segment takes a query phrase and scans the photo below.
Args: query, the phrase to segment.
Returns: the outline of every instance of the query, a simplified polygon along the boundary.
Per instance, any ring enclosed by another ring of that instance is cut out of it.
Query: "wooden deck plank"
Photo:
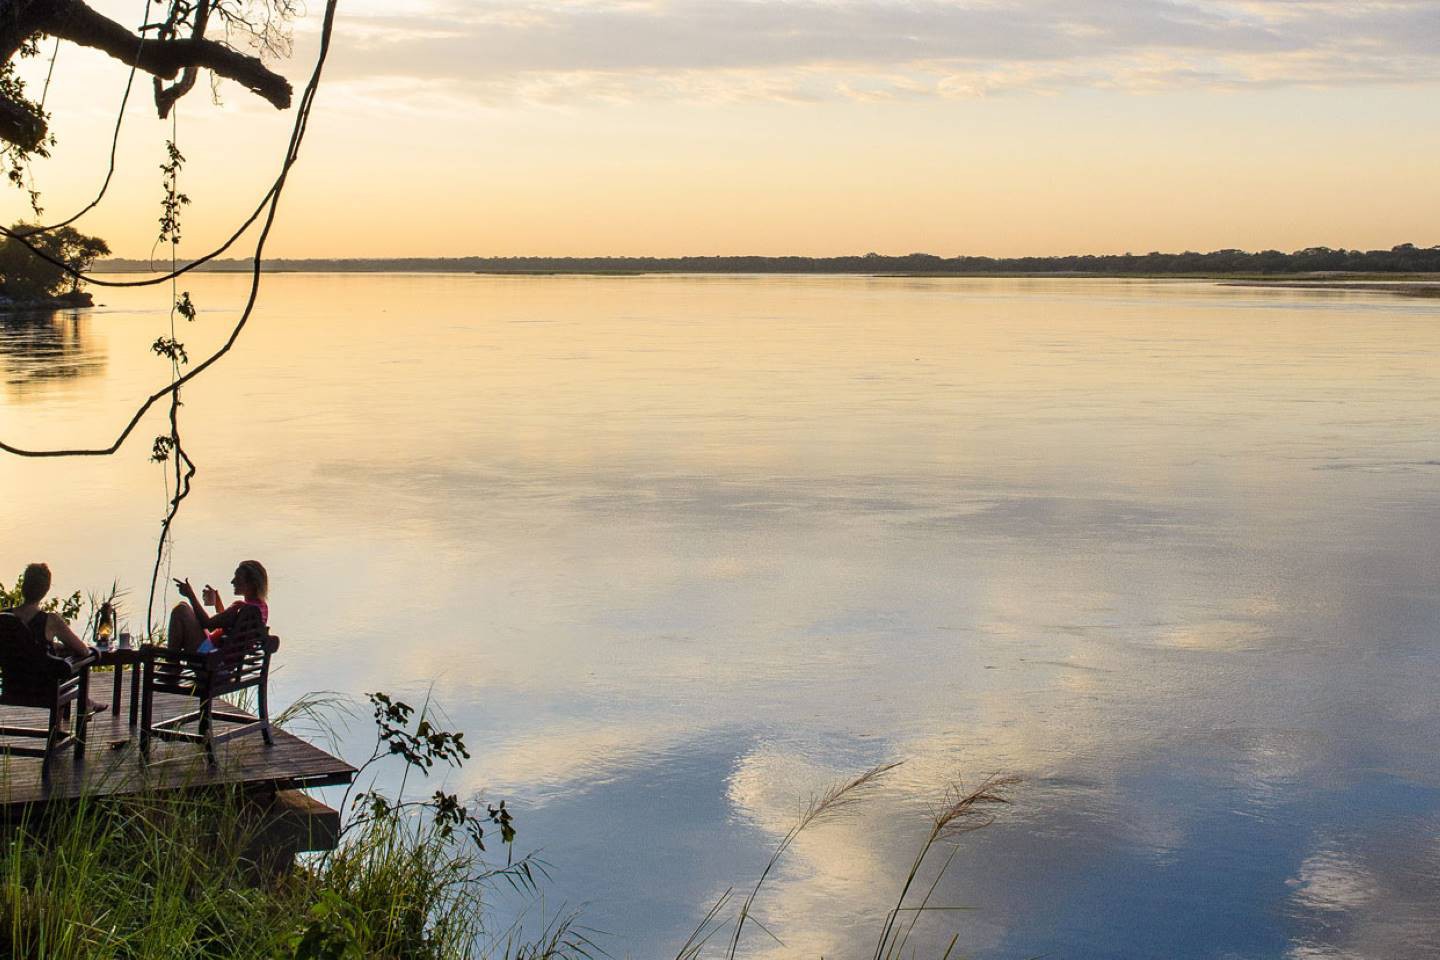
[[[86,755],[78,761],[69,749],[52,760],[50,780],[44,783],[39,758],[0,756],[0,814],[11,816],[33,804],[75,798],[81,795],[117,795],[152,790],[174,790],[224,784],[240,784],[281,789],[351,782],[355,768],[312,744],[279,729],[273,729],[274,746],[266,746],[257,733],[216,746],[218,764],[211,768],[199,744],[152,740],[151,763],[142,764],[138,748],[139,730],[128,725],[129,684],[127,675],[120,712],[108,711],[90,719]],[[156,694],[155,720],[178,716],[196,709],[196,699],[168,694]],[[0,706],[0,726],[45,726],[45,711]],[[108,672],[91,675],[91,698],[109,703],[112,677]],[[0,738],[0,742],[19,742],[8,738]]]

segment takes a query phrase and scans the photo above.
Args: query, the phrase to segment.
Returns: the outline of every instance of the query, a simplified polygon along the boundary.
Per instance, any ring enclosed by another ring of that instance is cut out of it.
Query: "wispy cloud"
[[[965,97],[1017,91],[1049,92],[1072,88],[1149,89],[1426,82],[1440,79],[1440,21],[1433,0],[965,0],[507,0],[480,4],[451,0],[389,4],[363,1],[350,7],[341,71],[350,77],[403,76],[483,100],[782,99]]]

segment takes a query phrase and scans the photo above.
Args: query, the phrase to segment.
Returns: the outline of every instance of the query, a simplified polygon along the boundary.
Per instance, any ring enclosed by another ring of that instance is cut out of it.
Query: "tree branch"
[[[203,68],[241,84],[280,110],[290,107],[293,93],[290,82],[264,65],[260,59],[201,36],[160,40],[137,36],[127,28],[91,9],[83,0],[0,0],[0,62],[12,59],[25,39],[39,32],[101,51],[109,56],[159,78],[172,79],[186,70],[185,78],[156,100],[162,118],[176,100],[193,86],[195,71]],[[0,138],[27,150],[42,142],[47,132],[46,126],[16,101],[0,95]]]
[[[193,89],[200,69],[192,64],[185,67],[180,79],[166,88],[159,77],[154,78],[154,97],[158,113],[162,119],[167,117],[172,106]],[[210,12],[210,0],[201,0],[194,12],[195,19],[191,34],[192,39],[202,39],[205,34]]]
[[[288,80],[267,68],[259,58],[238,52],[220,43],[202,38],[179,38],[167,40],[139,39],[126,28],[93,10],[80,0],[50,0],[50,13],[39,22],[37,29],[52,36],[97,49],[122,62],[135,62],[140,70],[170,80],[186,67],[209,69],[220,76],[240,83],[278,109],[286,109],[291,105],[292,88]]]

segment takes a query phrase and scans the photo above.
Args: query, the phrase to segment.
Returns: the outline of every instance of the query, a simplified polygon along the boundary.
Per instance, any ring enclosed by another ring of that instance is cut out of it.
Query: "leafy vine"
[[[28,97],[25,81],[18,75],[15,60],[7,60],[0,67],[0,95],[17,105],[26,116],[26,126],[37,132],[35,136],[20,142],[4,141],[0,151],[0,159],[5,169],[6,178],[15,186],[28,194],[29,204],[37,217],[43,212],[40,202],[40,193],[27,178],[31,157],[48,158],[56,140],[48,131],[49,114],[44,110],[43,104]],[[34,34],[21,42],[16,59],[29,59],[39,54],[39,36]]]
[[[164,195],[162,202],[162,212],[159,219],[160,229],[157,243],[168,243],[177,246],[181,239],[180,228],[180,210],[191,202],[189,196],[178,191],[179,176],[185,160],[173,139],[166,141],[167,161],[160,165]]]
[[[173,255],[180,236],[180,212],[190,199],[177,188],[184,161],[173,136],[166,144],[160,241],[172,244],[172,266],[165,274],[140,280],[116,281],[99,278],[56,257],[33,238],[58,226],[11,229],[0,227],[0,236],[11,238],[76,279],[100,286],[147,286],[171,281],[226,251],[258,220],[262,222],[254,247],[249,293],[239,317],[222,345],[192,367],[184,344],[174,335],[173,316],[193,321],[197,312],[189,293],[172,296],[172,329],[169,337],[160,337],[150,346],[153,353],[171,362],[171,381],[144,399],[112,443],[105,447],[32,449],[0,441],[0,450],[21,457],[108,456],[118,452],[153,405],[168,399],[169,431],[152,440],[151,460],[173,464],[173,489],[156,547],[147,617],[147,632],[151,632],[155,592],[175,516],[188,493],[197,468],[184,449],[179,426],[182,387],[209,369],[230,351],[248,323],[258,297],[265,247],[290,170],[298,158],[332,40],[338,0],[326,0],[318,51],[311,74],[297,106],[290,141],[277,176],[248,218],[218,247],[181,267]],[[263,56],[288,52],[288,35],[283,26],[300,10],[295,0],[197,0],[171,0],[163,27],[165,38],[176,36],[187,26],[191,43],[201,40],[208,17],[215,13],[224,24],[228,43],[232,31],[239,30]],[[179,82],[164,90],[157,86],[156,99],[163,116],[193,80],[194,69],[187,67]],[[0,85],[0,96],[23,97],[25,89],[10,60],[0,67],[10,87]],[[37,155],[55,141],[46,133],[44,142],[11,144],[24,155]],[[109,187],[124,108],[123,100],[111,148],[111,166],[99,196]],[[126,98],[145,42],[138,37]],[[35,103],[37,131],[45,132],[43,109]],[[72,222],[100,202],[98,197],[64,224]],[[31,38],[29,56],[39,51]],[[288,104],[288,83],[283,86]]]

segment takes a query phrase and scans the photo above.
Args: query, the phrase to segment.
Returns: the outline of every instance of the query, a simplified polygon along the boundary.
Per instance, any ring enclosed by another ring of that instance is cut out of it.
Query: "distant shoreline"
[[[1440,298],[1440,275],[1422,275],[1401,279],[1387,277],[1381,280],[1371,277],[1337,280],[1304,280],[1292,278],[1233,280],[1220,283],[1225,286],[1246,287],[1270,287],[1274,288],[1382,292],[1405,296],[1428,298]]]
[[[1248,272],[1094,272],[1072,271],[942,271],[858,270],[782,270],[570,269],[467,269],[451,265],[397,265],[386,262],[354,261],[317,261],[312,265],[281,261],[265,263],[265,274],[420,274],[522,278],[556,277],[625,278],[672,276],[721,277],[725,276],[846,277],[882,279],[929,279],[944,280],[1025,279],[1084,280],[1209,281],[1225,286],[1379,292],[1418,297],[1440,297],[1440,271],[1407,273],[1322,271],[1268,274]],[[96,265],[93,273],[155,273],[138,261],[111,261]],[[249,263],[213,261],[194,269],[198,273],[249,274],[253,268]]]
[[[1387,250],[1360,251],[1317,247],[1293,252],[1224,250],[1207,252],[997,258],[978,256],[942,257],[922,252],[896,257],[871,253],[860,256],[816,257],[779,256],[585,257],[445,257],[270,259],[263,264],[267,272],[384,273],[455,273],[507,276],[637,276],[661,274],[712,275],[827,275],[986,278],[1021,277],[1163,279],[1350,281],[1440,280],[1440,246],[1423,248],[1406,243]],[[95,272],[159,273],[169,265],[142,260],[113,258],[96,262]],[[254,262],[248,259],[212,260],[194,269],[209,272],[251,272]]]

